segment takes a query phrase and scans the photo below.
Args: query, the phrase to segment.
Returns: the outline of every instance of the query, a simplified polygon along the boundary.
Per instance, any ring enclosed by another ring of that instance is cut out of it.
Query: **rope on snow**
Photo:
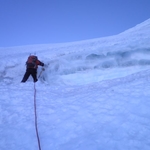
[[[37,138],[39,150],[41,150],[40,138],[39,137],[38,129],[37,116],[36,103],[36,87],[34,82],[34,108],[35,122],[35,127]]]

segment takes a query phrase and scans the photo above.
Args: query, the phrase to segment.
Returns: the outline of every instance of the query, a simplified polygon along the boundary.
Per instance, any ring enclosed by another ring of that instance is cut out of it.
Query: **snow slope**
[[[150,64],[150,18],[144,22],[118,35],[96,39],[67,43],[43,45],[20,46],[18,47],[0,48],[1,53],[0,56],[0,121],[0,150],[34,150],[38,149],[34,123],[34,85],[31,78],[24,84],[20,83],[25,71],[25,63],[27,58],[30,53],[36,53],[40,60],[46,64],[45,69],[36,85],[37,94],[36,96],[37,104],[38,126],[42,150],[122,150],[150,150],[150,110],[149,112],[150,103],[149,99],[150,95],[150,72],[149,68]],[[40,66],[38,70],[38,76],[41,70]]]

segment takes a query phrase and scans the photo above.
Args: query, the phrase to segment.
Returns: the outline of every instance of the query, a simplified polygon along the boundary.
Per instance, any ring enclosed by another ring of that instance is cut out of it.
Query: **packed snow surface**
[[[150,150],[150,144],[150,68],[150,18],[144,22],[118,35],[114,36],[77,42],[43,45],[36,45],[16,47],[0,48],[0,103],[0,150],[38,150],[38,144],[35,127],[34,104],[34,95],[35,93],[33,79],[30,77],[26,83],[20,83],[25,72],[26,67],[25,63],[29,54],[36,54],[41,61],[45,63],[45,71],[43,71],[37,83],[35,83],[36,91],[36,103],[38,127],[40,141],[42,150]],[[42,70],[40,66],[38,69],[38,77]]]

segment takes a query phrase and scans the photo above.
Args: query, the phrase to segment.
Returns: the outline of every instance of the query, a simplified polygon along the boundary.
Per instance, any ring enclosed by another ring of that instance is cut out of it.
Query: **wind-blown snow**
[[[0,150],[34,150],[38,149],[34,123],[34,85],[31,76],[25,84],[20,82],[25,72],[25,63],[27,58],[30,53],[37,55],[39,59],[45,63],[45,70],[40,77],[36,84],[37,96],[37,104],[38,126],[42,150],[132,150],[150,150],[150,109],[150,91],[150,68],[150,18],[144,22],[118,35],[114,36],[77,42],[43,45],[36,45],[4,48],[0,48],[1,53],[0,58],[0,123]],[[38,70],[38,75],[40,74],[41,66]]]

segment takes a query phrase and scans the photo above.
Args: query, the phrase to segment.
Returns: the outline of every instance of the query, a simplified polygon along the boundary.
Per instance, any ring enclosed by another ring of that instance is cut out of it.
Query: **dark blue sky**
[[[56,43],[69,42],[97,38],[114,35],[118,34],[150,18],[150,0],[0,0],[0,47],[4,47],[24,45]]]

